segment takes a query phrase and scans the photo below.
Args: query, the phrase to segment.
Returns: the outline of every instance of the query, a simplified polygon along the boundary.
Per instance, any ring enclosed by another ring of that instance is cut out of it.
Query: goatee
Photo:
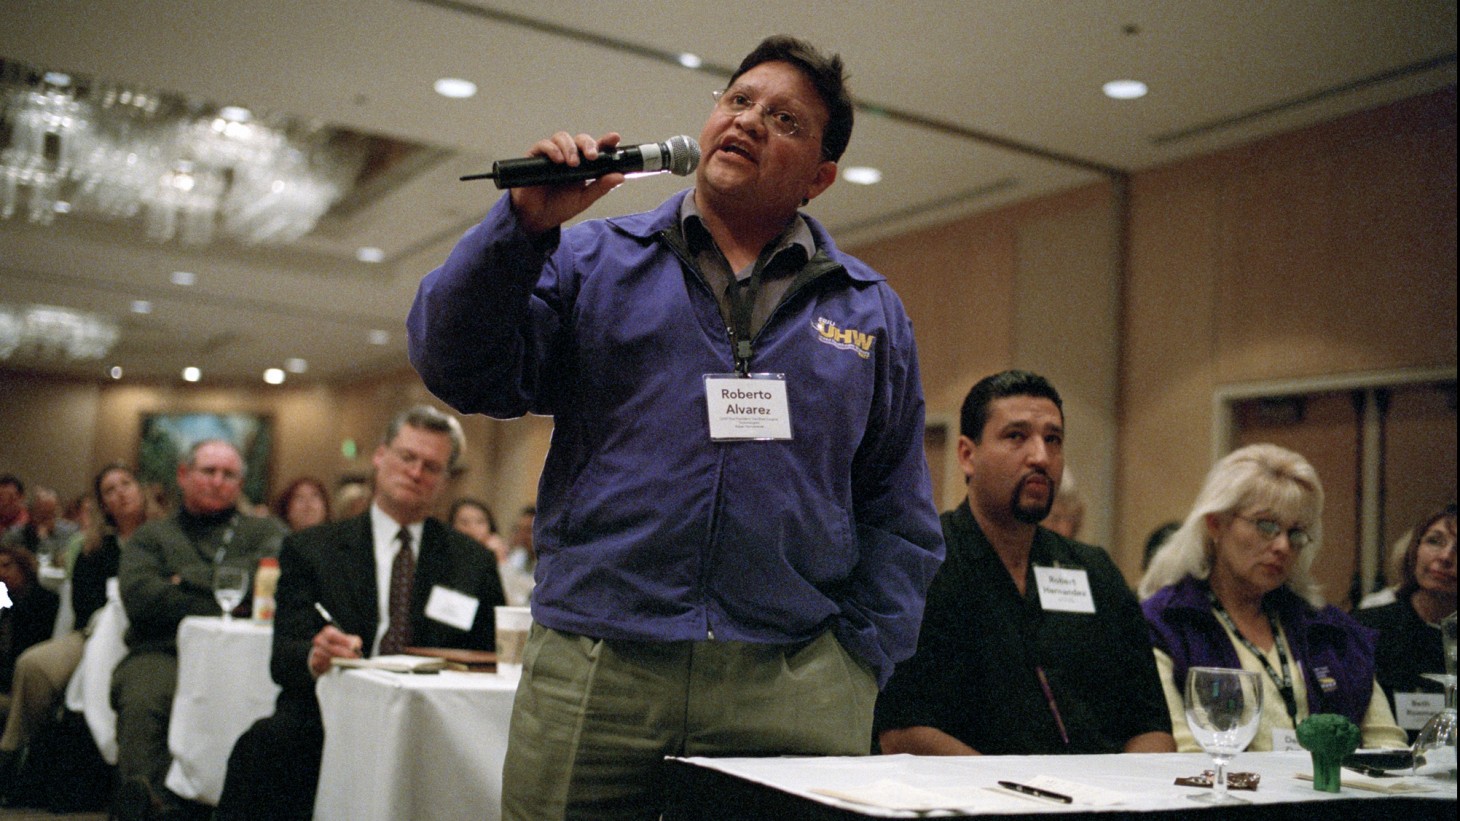
[[[1040,473],[1027,476],[1021,480],[1015,489],[1010,507],[1012,516],[1019,523],[1037,525],[1048,517],[1054,501],[1055,491],[1051,482],[1047,499],[1043,503],[1026,506],[1020,503],[1025,485],[1032,476],[1039,475],[1048,480],[1048,475]]]

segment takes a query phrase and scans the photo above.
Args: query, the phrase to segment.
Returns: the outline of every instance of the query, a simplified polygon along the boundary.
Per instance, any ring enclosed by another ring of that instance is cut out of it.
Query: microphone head
[[[668,139],[665,144],[668,155],[668,161],[665,168],[675,175],[686,176],[692,173],[697,167],[701,158],[701,150],[697,141],[689,136],[679,135]]]

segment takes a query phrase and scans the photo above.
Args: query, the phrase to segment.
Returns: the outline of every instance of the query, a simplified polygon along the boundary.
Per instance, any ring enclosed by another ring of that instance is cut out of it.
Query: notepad
[[[446,668],[448,663],[446,659],[402,654],[389,654],[366,658],[352,658],[336,657],[332,659],[332,664],[337,667],[365,669],[375,669],[406,673],[436,673]]]
[[[494,672],[496,668],[496,656],[494,652],[469,649],[409,646],[404,649],[405,654],[412,656],[425,656],[443,659],[446,663],[446,669],[479,672]]]

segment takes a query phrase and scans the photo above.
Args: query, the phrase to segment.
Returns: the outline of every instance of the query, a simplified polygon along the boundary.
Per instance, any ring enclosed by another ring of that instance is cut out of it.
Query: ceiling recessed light
[[[369,263],[379,263],[384,261],[385,257],[385,253],[382,248],[366,246],[357,249],[357,259],[362,262]]]
[[[131,302],[131,311],[136,314],[150,314],[153,308],[152,304],[149,300],[138,299]]]
[[[109,376],[114,380],[120,380],[123,375],[123,367],[114,365],[108,371]]]
[[[872,167],[860,166],[850,166],[843,170],[841,177],[851,183],[862,185],[872,185],[881,181],[882,175],[880,170]]]
[[[370,331],[369,338],[370,344],[381,346],[389,344],[390,340],[390,335],[388,331],[377,329]]]
[[[286,360],[285,367],[290,373],[301,374],[307,371],[308,365],[306,359],[295,357]]]
[[[1137,99],[1146,95],[1148,91],[1147,85],[1141,81],[1126,79],[1122,80],[1115,80],[1105,83],[1102,88],[1103,92],[1112,99],[1124,100]]]
[[[183,368],[182,375],[183,380],[189,382],[198,382],[201,377],[201,372],[199,368],[192,366]]]
[[[196,273],[185,271],[174,271],[170,277],[171,282],[176,285],[183,286],[191,286],[195,284],[196,280]]]
[[[435,91],[442,96],[453,99],[465,99],[474,96],[478,90],[475,83],[465,79],[448,77],[436,80],[434,84]]]
[[[678,62],[684,67],[692,69],[697,69],[701,67],[703,63],[701,56],[691,53],[681,53],[678,57]]]
[[[68,201],[58,200],[52,204],[52,210],[54,213],[63,215],[72,213],[73,208],[72,204]]]
[[[282,384],[286,378],[284,370],[277,368],[267,368],[263,374],[263,379],[267,384],[274,385]]]

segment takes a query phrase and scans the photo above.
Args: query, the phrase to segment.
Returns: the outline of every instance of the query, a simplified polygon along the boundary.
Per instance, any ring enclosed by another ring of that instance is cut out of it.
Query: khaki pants
[[[3,737],[0,737],[0,751],[16,751],[25,746],[41,726],[48,721],[81,659],[85,638],[81,631],[74,630],[60,637],[34,645],[23,652],[16,662]]]
[[[864,755],[870,751],[872,714],[877,691],[874,676],[849,655],[829,631],[809,643],[792,647],[731,642],[658,643],[597,640],[534,625],[525,652],[523,677],[515,700],[503,778],[503,817],[509,821],[569,818],[614,819],[656,819],[664,801],[662,778],[657,771],[665,756]]]

